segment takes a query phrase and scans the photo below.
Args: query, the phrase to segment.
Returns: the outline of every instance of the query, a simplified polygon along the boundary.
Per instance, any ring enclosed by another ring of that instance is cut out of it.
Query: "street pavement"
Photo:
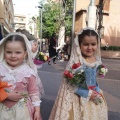
[[[114,59],[102,59],[102,60],[104,64],[108,69],[108,72],[104,79],[100,78],[98,78],[98,82],[101,88],[102,89],[107,102],[108,108],[108,110],[109,120],[120,120],[120,84],[120,60]],[[55,99],[57,95],[58,90],[61,83],[62,77],[62,75],[67,63],[67,61],[61,62],[58,60],[57,59],[57,64],[53,64],[51,61],[51,65],[48,65],[46,62],[43,66],[43,67],[38,70],[40,78],[41,78],[44,87],[45,93],[45,94],[42,99],[41,108],[41,112],[43,120],[48,120],[49,116],[53,106]]]

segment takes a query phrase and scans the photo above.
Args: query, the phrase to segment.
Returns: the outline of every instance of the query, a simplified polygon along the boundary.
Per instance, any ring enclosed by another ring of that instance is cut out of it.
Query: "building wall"
[[[21,15],[18,14],[14,15],[14,20],[15,26],[15,30],[18,29],[26,29],[26,16],[25,15]]]
[[[107,43],[111,46],[120,46],[120,9],[119,11],[120,5],[120,0],[111,0],[110,5],[110,9],[109,13],[110,13],[108,18],[106,18],[105,23],[105,31],[104,29],[105,33],[104,31],[105,35],[104,40],[102,40],[102,44],[106,44]]]
[[[37,23],[38,19],[37,21],[37,17],[38,16],[34,15],[34,20],[33,18],[32,20],[33,16],[31,15],[27,15],[26,20],[26,30],[27,30],[33,35],[34,35],[35,38],[38,38],[38,34]]]
[[[85,11],[81,11],[77,13],[76,12],[76,16],[75,29],[75,33],[79,32],[80,30],[86,26],[86,24],[84,20],[85,20],[86,16],[86,12]]]
[[[120,46],[120,20],[119,22],[120,18],[120,9],[119,11],[120,4],[120,0],[103,0],[105,1],[104,3],[103,12],[104,10],[103,20],[104,32],[104,36],[102,40],[101,39],[101,43],[103,46],[107,44],[108,42],[109,46]],[[86,16],[87,8],[90,2],[90,0],[77,0],[76,7],[76,15],[75,28],[75,32],[79,32],[82,28],[86,27]],[[94,4],[98,5],[99,4],[99,0]],[[82,12],[83,11],[85,12]]]
[[[14,19],[15,26],[15,30],[20,29],[27,29],[25,30],[30,31],[28,32],[36,37],[34,38],[38,38],[37,24],[37,16],[34,16],[35,20],[36,21],[32,20],[33,15],[32,17],[32,15],[28,15],[24,16],[26,15],[15,14]]]
[[[0,25],[4,25],[2,26],[7,30],[5,31],[12,32],[13,30],[14,25],[13,27],[14,24],[14,11],[13,4],[12,0],[0,0]]]

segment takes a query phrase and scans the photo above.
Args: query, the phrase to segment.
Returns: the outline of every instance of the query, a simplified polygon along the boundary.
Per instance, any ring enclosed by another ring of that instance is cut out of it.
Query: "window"
[[[21,17],[21,21],[24,21],[23,17],[22,19]]]

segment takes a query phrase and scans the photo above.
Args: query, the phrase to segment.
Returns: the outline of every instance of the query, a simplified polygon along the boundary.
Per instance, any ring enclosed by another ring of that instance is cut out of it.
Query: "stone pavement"
[[[58,90],[61,83],[62,78],[62,74],[66,65],[67,62],[58,62],[57,60],[57,64],[53,64],[51,61],[51,65],[48,65],[46,62],[40,70],[39,68],[39,74],[43,84],[45,92],[45,94],[42,99],[41,110],[41,112],[43,120],[48,120],[49,116],[53,106],[55,99],[57,95]]]
[[[109,114],[109,120],[120,120],[120,92],[119,94],[120,88],[120,60],[112,59],[105,59],[103,58],[102,60],[105,65],[106,65],[109,70],[109,71],[105,78],[104,79],[98,78],[98,82],[100,86],[103,91],[105,98],[107,102]],[[61,83],[62,75],[65,67],[67,63],[67,61],[62,62],[58,61],[57,60],[57,64],[55,64],[47,65],[47,63],[43,65],[44,66],[40,69],[39,70],[39,74],[43,83],[45,91],[45,94],[42,99],[41,111],[43,119],[44,120],[48,120],[50,113],[54,103],[55,99],[57,95],[58,90]]]

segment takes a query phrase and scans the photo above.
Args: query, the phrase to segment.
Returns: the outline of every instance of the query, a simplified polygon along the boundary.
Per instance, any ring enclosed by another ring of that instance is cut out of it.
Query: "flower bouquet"
[[[100,77],[104,78],[106,74],[108,71],[108,69],[103,65],[99,65],[98,69],[98,73]]]
[[[42,52],[38,52],[34,60],[34,64],[39,65],[40,65],[49,60],[49,57],[47,56]]]
[[[8,95],[6,90],[4,89],[12,86],[13,85],[10,85],[6,82],[0,81],[0,102],[4,101],[7,97]]]
[[[102,103],[102,97],[103,97],[101,93],[97,92],[95,89],[96,86],[87,86],[86,84],[86,80],[84,70],[80,63],[74,63],[70,69],[71,70],[65,70],[63,75],[68,81],[71,85],[74,85],[78,87],[82,87],[84,89],[92,90],[96,92],[98,95],[95,99],[91,100],[97,105],[101,103]],[[107,72],[108,72],[107,68],[103,65],[100,65],[98,68],[98,74],[102,77],[104,77]]]
[[[88,86],[86,86],[85,77],[84,71],[82,67],[83,66],[79,66],[82,64],[78,63],[74,63],[70,69],[71,70],[65,70],[63,75],[66,79],[67,77],[68,82],[72,85],[79,86],[77,87],[81,86],[85,88]]]

